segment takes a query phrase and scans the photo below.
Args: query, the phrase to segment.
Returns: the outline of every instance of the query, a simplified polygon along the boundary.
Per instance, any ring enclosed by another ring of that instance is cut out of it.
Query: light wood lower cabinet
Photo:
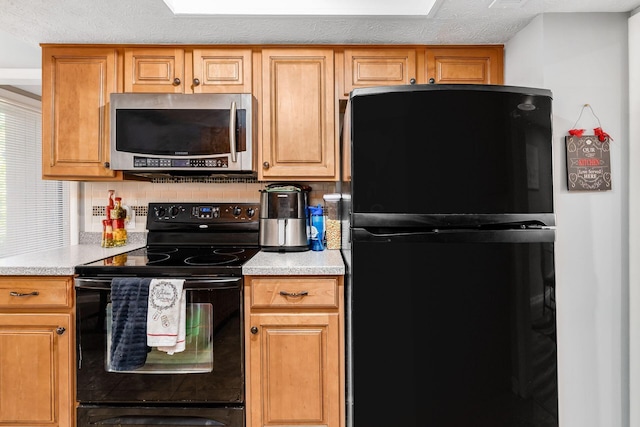
[[[245,320],[247,388],[247,427],[286,426],[343,427],[345,422],[344,403],[344,351],[343,276],[247,276],[245,280]]]
[[[74,361],[73,338],[74,324],[72,310],[73,304],[72,287],[73,279],[69,277],[54,277],[2,276],[0,283],[0,426],[25,427],[71,427],[75,425],[74,396]]]

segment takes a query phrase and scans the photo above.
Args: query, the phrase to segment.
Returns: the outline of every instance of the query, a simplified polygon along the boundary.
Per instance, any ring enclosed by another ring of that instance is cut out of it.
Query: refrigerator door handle
[[[555,242],[555,228],[541,228],[539,229],[518,229],[496,230],[486,230],[436,229],[425,231],[414,231],[400,230],[396,232],[386,229],[383,231],[372,229],[352,229],[352,241],[384,242],[439,242],[443,243],[450,242],[495,242],[516,243],[520,242],[524,243],[529,242]]]

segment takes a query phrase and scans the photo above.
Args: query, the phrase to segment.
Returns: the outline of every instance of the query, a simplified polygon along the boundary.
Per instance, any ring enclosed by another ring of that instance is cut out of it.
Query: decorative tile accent
[[[132,207],[136,213],[136,216],[142,216],[146,217],[148,214],[148,206],[144,205],[146,206],[134,206]]]
[[[106,207],[104,206],[92,206],[92,216],[95,217],[106,217]],[[131,206],[135,211],[136,212],[136,216],[147,216],[148,212],[148,206]]]

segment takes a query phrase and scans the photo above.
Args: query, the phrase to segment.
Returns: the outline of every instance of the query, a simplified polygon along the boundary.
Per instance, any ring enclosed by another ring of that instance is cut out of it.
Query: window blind
[[[38,251],[58,248],[69,244],[69,186],[67,182],[42,180],[41,111],[40,102],[5,90],[0,89],[0,257],[4,257]]]

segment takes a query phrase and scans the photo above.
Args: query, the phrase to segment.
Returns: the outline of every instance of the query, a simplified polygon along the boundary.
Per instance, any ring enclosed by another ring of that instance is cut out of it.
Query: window
[[[42,180],[41,102],[0,88],[0,257],[4,257],[66,246],[70,241],[69,200],[69,186],[67,182]]]

